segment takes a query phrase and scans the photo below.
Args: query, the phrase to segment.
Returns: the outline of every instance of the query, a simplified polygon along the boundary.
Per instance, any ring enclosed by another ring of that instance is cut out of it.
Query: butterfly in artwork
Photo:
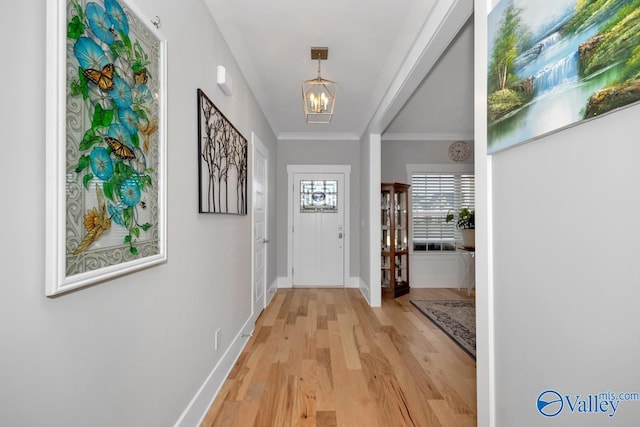
[[[144,152],[147,152],[149,147],[149,140],[150,136],[158,130],[158,118],[156,117],[149,121],[147,124],[143,125],[139,123],[138,128],[144,137],[143,148]]]
[[[136,157],[134,152],[127,146],[119,141],[118,139],[107,136],[103,137],[116,156],[122,159],[132,159]]]
[[[144,68],[139,71],[140,72],[134,73],[134,78],[136,85],[143,85],[147,84],[148,80],[148,73],[146,68]]]
[[[113,64],[110,63],[103,67],[101,71],[93,69],[84,69],[83,72],[84,76],[98,86],[101,90],[106,91],[112,90],[114,86],[113,79],[115,69]]]
[[[85,250],[95,242],[96,242],[101,235],[111,227],[111,219],[107,213],[105,199],[102,189],[96,185],[96,194],[98,203],[98,207],[95,207],[87,211],[84,218],[84,223],[87,233],[76,249],[72,252],[74,256]]]

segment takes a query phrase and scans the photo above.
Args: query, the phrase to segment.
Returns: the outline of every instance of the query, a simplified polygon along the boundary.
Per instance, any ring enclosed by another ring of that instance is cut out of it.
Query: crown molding
[[[283,132],[277,136],[278,141],[316,141],[321,140],[344,141],[360,141],[360,136],[355,133],[324,132]]]
[[[455,141],[459,140],[468,141],[473,141],[474,137],[473,133],[435,133],[413,132],[392,132],[388,133],[384,133],[381,137],[383,141]]]

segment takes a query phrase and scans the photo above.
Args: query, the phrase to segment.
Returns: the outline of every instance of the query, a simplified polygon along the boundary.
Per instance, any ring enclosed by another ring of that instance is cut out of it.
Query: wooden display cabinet
[[[398,183],[381,183],[381,225],[382,229],[381,250],[381,284],[383,296],[394,298],[408,293],[410,289],[409,282],[409,228],[408,205],[408,195],[409,185]]]

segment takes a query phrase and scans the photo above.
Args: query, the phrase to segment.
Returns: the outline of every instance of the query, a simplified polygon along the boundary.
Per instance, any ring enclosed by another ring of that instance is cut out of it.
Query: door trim
[[[292,270],[293,266],[293,208],[298,205],[294,201],[294,174],[315,173],[342,173],[344,177],[344,258],[343,281],[345,288],[349,282],[350,272],[350,202],[350,181],[351,165],[287,165],[288,183],[287,232],[287,275],[284,282],[279,282],[279,287],[291,288],[293,284]]]

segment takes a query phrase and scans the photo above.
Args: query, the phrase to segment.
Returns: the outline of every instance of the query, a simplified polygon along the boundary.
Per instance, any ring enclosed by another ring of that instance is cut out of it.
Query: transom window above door
[[[306,213],[317,212],[334,213],[338,211],[337,201],[338,197],[338,181],[334,180],[300,180],[300,213]]]

